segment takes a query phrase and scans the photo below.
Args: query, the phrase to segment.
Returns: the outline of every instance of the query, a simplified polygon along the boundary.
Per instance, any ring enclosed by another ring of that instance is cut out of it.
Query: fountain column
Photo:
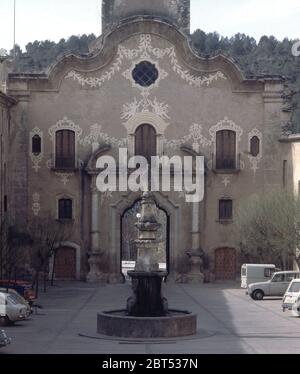
[[[168,309],[167,300],[161,296],[162,281],[167,272],[159,271],[159,265],[157,256],[158,246],[159,242],[157,238],[157,233],[159,226],[157,215],[157,207],[150,192],[144,192],[142,200],[142,210],[140,219],[136,226],[139,231],[139,235],[136,241],[137,249],[137,259],[135,271],[127,273],[132,278],[133,296],[127,300],[127,312],[129,316],[150,317],[166,316]]]

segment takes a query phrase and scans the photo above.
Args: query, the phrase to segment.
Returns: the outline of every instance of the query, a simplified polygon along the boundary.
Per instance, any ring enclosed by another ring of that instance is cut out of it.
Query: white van
[[[260,282],[263,282],[268,280],[272,278],[273,273],[277,271],[276,266],[273,264],[243,264],[241,268],[241,288],[247,288],[249,284]]]
[[[284,312],[288,309],[289,310],[293,310],[294,307],[299,307],[300,295],[300,279],[293,279],[290,284],[283,298],[283,301],[282,308]],[[298,311],[298,317],[299,315],[299,309]]]

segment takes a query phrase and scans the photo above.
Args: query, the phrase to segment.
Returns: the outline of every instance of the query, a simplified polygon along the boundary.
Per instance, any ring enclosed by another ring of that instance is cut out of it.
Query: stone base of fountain
[[[166,272],[158,271],[147,272],[133,271],[128,273],[132,280],[133,295],[127,301],[127,310],[122,310],[103,312],[98,314],[98,333],[104,335],[123,338],[166,338],[181,337],[195,335],[197,331],[197,316],[187,311],[173,310],[168,310],[168,303],[166,298],[162,297],[161,291],[163,278],[166,276]]]
[[[124,310],[103,312],[98,314],[98,323],[97,330],[98,334],[114,337],[125,338],[170,338],[190,336],[197,334],[197,315],[184,311],[174,310],[170,310],[166,316],[162,317],[134,317],[128,316],[126,310]]]

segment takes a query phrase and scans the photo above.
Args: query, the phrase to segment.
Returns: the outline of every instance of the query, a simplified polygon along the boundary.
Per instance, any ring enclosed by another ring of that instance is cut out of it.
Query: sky
[[[217,31],[221,35],[230,37],[239,32],[247,34],[259,40],[262,35],[273,35],[281,40],[285,37],[296,39],[300,38],[300,0],[191,0],[191,31],[199,28],[207,32]],[[101,35],[101,0],[16,0],[16,41],[23,49],[28,42],[50,39],[56,42],[63,38],[67,38],[72,35],[90,34]],[[13,0],[0,0],[0,47],[9,50],[13,47]]]

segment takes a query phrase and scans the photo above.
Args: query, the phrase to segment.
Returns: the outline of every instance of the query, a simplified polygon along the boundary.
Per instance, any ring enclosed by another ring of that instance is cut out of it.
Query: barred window
[[[33,153],[36,157],[37,156],[41,154],[41,137],[37,134],[32,137],[32,155]]]
[[[250,145],[250,152],[253,157],[257,157],[259,155],[260,151],[260,139],[256,136],[255,136],[251,138]]]
[[[222,130],[217,132],[216,143],[216,169],[236,169],[236,132],[229,130]]]
[[[219,201],[219,220],[232,220],[233,216],[233,201],[228,199],[223,199]]]
[[[132,72],[132,76],[136,83],[143,87],[148,87],[155,83],[158,78],[159,74],[158,70],[155,65],[147,61],[143,61],[138,64],[135,67]]]
[[[61,220],[72,220],[73,218],[73,203],[72,199],[60,199],[58,203],[59,204],[58,211],[58,218]]]
[[[56,132],[56,148],[55,167],[65,169],[75,169],[75,132],[70,130],[61,130]]]

